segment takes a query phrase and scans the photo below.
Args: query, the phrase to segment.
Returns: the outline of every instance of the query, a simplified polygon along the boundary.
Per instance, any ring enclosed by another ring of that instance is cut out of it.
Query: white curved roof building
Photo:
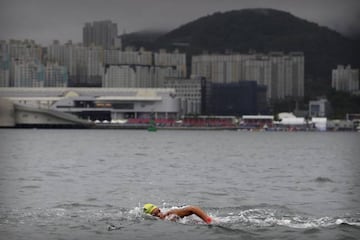
[[[153,114],[155,118],[174,119],[178,117],[179,107],[179,102],[174,89],[170,88],[0,88],[0,96],[9,100],[16,104],[71,113],[78,116],[83,119],[95,121],[96,120],[105,121],[134,118],[150,118]]]

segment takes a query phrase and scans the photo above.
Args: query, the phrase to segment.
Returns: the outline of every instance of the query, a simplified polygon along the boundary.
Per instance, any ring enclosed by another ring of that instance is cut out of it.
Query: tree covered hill
[[[220,12],[209,15],[183,25],[178,28],[163,35],[159,34],[157,38],[147,38],[148,40],[141,41],[138,37],[136,41],[131,41],[131,38],[125,38],[125,44],[142,45],[149,49],[155,50],[161,48],[165,48],[170,50],[176,48],[186,52],[190,56],[203,53],[205,51],[211,53],[223,53],[228,52],[247,53],[251,51],[266,53],[273,51],[281,51],[285,53],[292,51],[304,51],[305,59],[305,94],[309,96],[324,95],[329,89],[331,85],[331,70],[335,68],[339,64],[345,65],[350,64],[354,67],[360,68],[360,48],[355,40],[349,39],[330,29],[297,17],[287,12],[271,9],[244,9],[220,13]]]

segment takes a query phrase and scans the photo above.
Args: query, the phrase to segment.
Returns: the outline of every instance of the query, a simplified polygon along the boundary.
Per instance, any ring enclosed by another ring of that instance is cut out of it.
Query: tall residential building
[[[44,85],[45,74],[44,70],[44,66],[40,63],[35,61],[31,61],[22,59],[13,59],[12,62],[10,72],[10,86],[13,87],[43,87]]]
[[[8,59],[17,59],[22,58],[20,59],[36,60],[41,61],[42,59],[43,54],[43,50],[41,46],[36,44],[34,40],[11,40],[7,41],[0,41],[0,55],[7,58]]]
[[[117,40],[118,31],[117,24],[107,20],[103,21],[96,21],[92,23],[85,23],[85,25],[83,28],[83,44],[86,46],[101,46],[105,49],[109,49],[114,47],[116,42],[117,46],[119,44]]]
[[[345,67],[342,65],[338,65],[337,68],[332,70],[332,87],[338,91],[342,91],[351,92],[359,90],[359,69],[352,69],[350,65],[348,65]]]
[[[304,57],[303,53],[295,52],[286,55],[280,52],[273,52],[268,54],[241,54],[219,55],[201,55],[192,57],[192,74],[202,76],[214,83],[233,83],[241,81],[256,81],[258,85],[263,85],[267,87],[267,99],[282,99],[289,96],[290,97],[302,98],[304,95]]]
[[[101,86],[103,74],[104,52],[102,47],[98,47],[94,46],[90,47],[86,47],[82,45],[69,43],[62,45],[55,41],[53,44],[48,47],[48,57],[47,55],[48,62],[58,63],[61,65],[65,66],[68,72],[69,84],[71,86]]]
[[[1,51],[0,53],[0,87],[10,87],[10,62],[7,56],[8,55],[3,55]]]
[[[9,72],[10,72],[8,68],[2,68],[0,65],[0,87],[10,87],[10,79]]]
[[[123,51],[112,49],[104,51],[105,76],[102,86],[105,87],[125,87],[148,88],[154,88],[163,87],[164,82],[167,77],[180,78],[185,78],[186,74],[186,54],[177,51],[171,52],[167,52],[163,50],[157,53],[145,51],[142,47],[138,52],[131,48],[127,48]],[[123,71],[132,73],[127,75],[135,78],[128,81],[123,80]]]
[[[104,50],[104,64],[115,65],[152,65],[153,63],[153,53],[142,48],[138,51],[134,51],[134,50],[130,48],[127,48],[123,51],[116,49],[108,49]]]
[[[171,67],[177,71],[177,74],[179,78],[185,78],[186,76],[186,54],[182,53],[180,53],[177,49],[173,52],[165,52],[167,51],[163,49],[158,52],[159,53],[154,53],[154,65],[160,67]]]
[[[45,67],[45,72],[44,87],[67,87],[68,83],[68,75],[66,67],[60,65],[56,63],[52,64],[53,63],[48,63]]]
[[[102,84],[102,87],[107,88],[131,88],[135,87],[135,83],[136,75],[135,70],[129,66],[123,66],[111,65],[106,68],[105,67],[105,72]]]

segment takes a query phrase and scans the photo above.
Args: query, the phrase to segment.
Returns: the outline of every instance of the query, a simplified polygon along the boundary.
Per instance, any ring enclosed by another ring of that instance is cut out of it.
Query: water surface
[[[30,129],[0,129],[0,239],[185,239],[356,239],[360,234],[360,147],[360,134],[353,132],[252,132],[228,131],[167,131],[149,132],[141,130],[52,130]],[[143,215],[141,211],[142,205],[149,201],[165,209],[191,204],[200,206],[215,219],[214,225],[201,224],[196,217],[188,217],[176,223],[157,220]]]

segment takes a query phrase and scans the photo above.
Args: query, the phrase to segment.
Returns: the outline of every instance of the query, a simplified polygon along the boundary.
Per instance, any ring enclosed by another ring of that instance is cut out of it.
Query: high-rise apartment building
[[[0,87],[9,87],[10,85],[10,62],[7,54],[3,55],[3,54],[0,50]]]
[[[105,67],[105,72],[102,84],[102,87],[107,88],[131,88],[135,87],[135,83],[136,75],[135,70],[129,66],[125,66],[111,65],[106,68]]]
[[[186,54],[182,53],[180,53],[177,49],[173,52],[167,52],[167,51],[163,49],[158,52],[159,53],[154,53],[154,65],[160,67],[172,67],[172,68],[177,70],[178,77],[181,78],[185,78],[186,76]]]
[[[64,45],[60,45],[56,40],[53,44],[48,47],[47,56],[48,61],[54,63],[58,63],[61,65],[65,66],[68,72],[69,84],[71,86],[101,86],[102,82],[104,57],[104,52],[102,47],[95,47],[97,46],[88,47],[78,44],[73,44],[70,42]]]
[[[1,65],[0,68],[0,87],[8,87],[10,86],[10,82],[9,69],[7,68],[3,68]]]
[[[258,85],[263,85],[267,87],[267,99],[282,99],[286,97],[291,97],[302,98],[304,95],[304,57],[303,53],[297,52],[290,53],[286,55],[280,52],[274,52],[267,54],[241,54],[219,55],[201,55],[192,57],[192,74],[202,76],[214,83],[232,83],[242,81],[256,81]]]
[[[66,67],[60,65],[56,63],[49,63],[46,65],[44,65],[38,61],[34,60],[20,59],[13,59],[11,64],[10,73],[10,78],[9,84],[5,87],[67,87],[68,79]]]
[[[44,69],[43,65],[38,62],[24,59],[13,59],[12,62],[10,72],[10,86],[13,87],[43,87],[44,85],[44,77],[45,79]]]
[[[105,49],[109,49],[114,47],[118,39],[117,40],[118,31],[117,24],[107,20],[103,21],[96,21],[92,23],[85,23],[85,25],[83,28],[83,44],[86,46],[101,46]]]
[[[66,67],[60,65],[56,63],[48,63],[45,67],[44,69],[45,73],[44,83],[44,87],[67,87],[68,83],[68,75]]]
[[[142,48],[138,51],[136,51],[131,48],[126,48],[124,51],[116,49],[108,49],[104,50],[104,64],[115,65],[149,65],[149,66],[153,64],[153,53]]]
[[[166,77],[181,78],[185,78],[186,74],[186,54],[177,52],[177,50],[173,52],[167,52],[164,50],[154,53],[155,52],[145,51],[142,47],[138,52],[131,48],[127,48],[123,51],[112,49],[104,51],[105,76],[102,86],[105,87],[126,87],[149,88],[162,88]],[[124,72],[131,72],[131,74],[125,74],[128,76],[134,77],[134,80],[124,81],[123,76]]]
[[[42,59],[43,54],[43,50],[41,46],[36,44],[34,40],[10,40],[8,41],[0,41],[0,55],[8,59],[17,59],[21,58],[24,59],[37,60],[41,61]]]
[[[345,67],[342,65],[338,65],[337,68],[332,70],[332,87],[338,91],[342,91],[351,92],[359,90],[359,70],[357,69],[352,69],[350,65],[348,65]]]

